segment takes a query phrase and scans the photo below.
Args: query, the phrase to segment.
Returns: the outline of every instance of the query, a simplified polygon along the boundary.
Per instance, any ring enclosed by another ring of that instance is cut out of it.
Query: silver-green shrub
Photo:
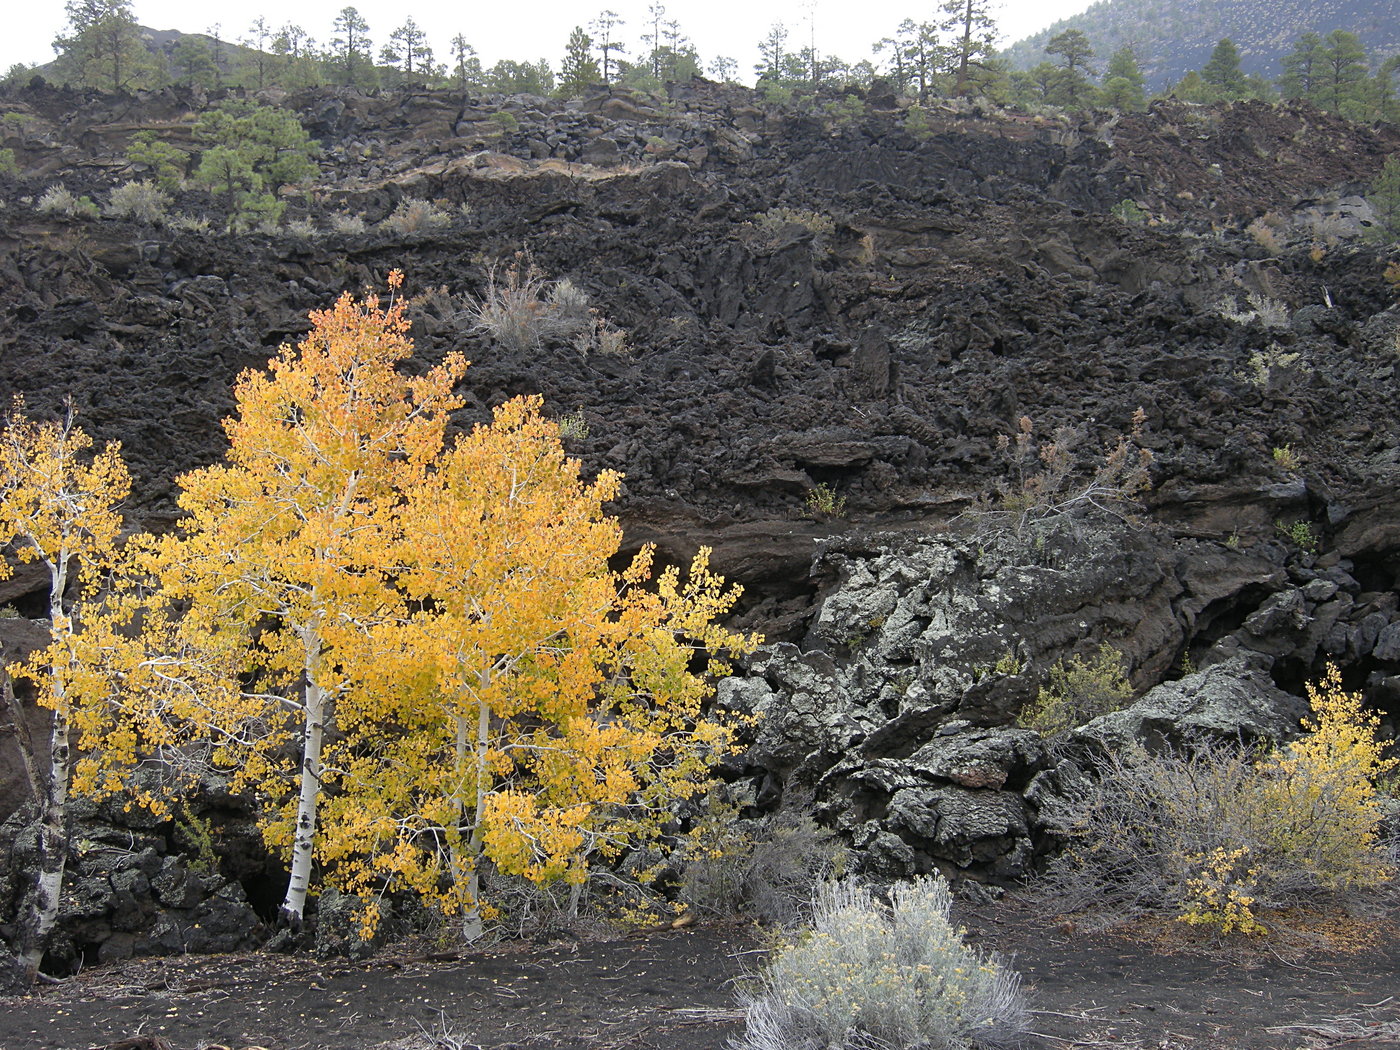
[[[550,288],[545,297],[546,306],[553,316],[556,327],[563,333],[580,331],[592,324],[589,295],[566,277],[555,282]]]
[[[382,226],[399,234],[417,233],[445,227],[451,225],[451,216],[432,202],[417,198],[406,198],[401,200],[393,212],[383,221]]]
[[[871,889],[848,882],[825,883],[815,900],[810,934],[774,955],[745,997],[746,1029],[735,1050],[914,1050],[952,1050],[1014,1043],[1025,1028],[1027,1016],[1018,975],[962,942],[962,933],[949,919],[951,900],[948,884],[937,875],[895,885],[888,908],[877,901]]]
[[[365,233],[368,227],[362,215],[345,212],[336,212],[330,218],[330,226],[335,233],[347,235],[357,235]]]
[[[113,189],[108,196],[106,214],[111,217],[132,219],[142,222],[154,224],[164,221],[171,199],[156,183],[144,180],[127,182]]]
[[[60,183],[48,188],[41,196],[36,206],[39,213],[61,215],[69,217],[98,218],[99,211],[95,203],[88,196],[76,197]]]

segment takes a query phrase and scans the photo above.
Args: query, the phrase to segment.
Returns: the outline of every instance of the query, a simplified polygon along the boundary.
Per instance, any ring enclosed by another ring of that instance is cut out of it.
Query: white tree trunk
[[[25,897],[20,911],[19,957],[24,977],[31,982],[37,977],[50,934],[57,921],[68,848],[67,802],[71,761],[66,686],[61,674],[55,669],[51,681],[53,716],[50,737],[50,760],[47,776],[35,781],[41,788],[35,800],[37,807],[37,849],[35,882]],[[49,605],[51,635],[55,641],[65,641],[72,636],[73,625],[63,611],[63,593],[66,587],[69,556],[66,551],[61,551],[56,562],[50,562],[51,588]],[[16,715],[22,717],[15,704]]]
[[[467,888],[469,903],[464,910],[461,925],[461,934],[463,941],[470,944],[481,938],[484,932],[481,912],[479,870],[482,844],[484,812],[489,791],[488,772],[488,758],[490,742],[490,706],[481,700],[478,704],[477,735],[475,744],[476,790],[473,825],[467,846],[467,858],[462,862],[467,871]],[[459,742],[464,743],[464,722],[459,724]],[[483,692],[489,678],[483,674]]]
[[[26,896],[20,919],[20,957],[25,977],[32,982],[38,973],[50,934],[57,920],[68,847],[67,801],[70,758],[69,751],[69,723],[64,711],[55,710],[50,741],[50,767],[39,806],[35,884]]]
[[[306,673],[301,770],[297,814],[287,892],[280,910],[281,919],[296,929],[302,924],[309,887],[317,822],[317,811],[322,781],[322,743],[325,719],[326,695],[318,682],[320,638],[317,630],[309,628],[303,638],[306,647]]]

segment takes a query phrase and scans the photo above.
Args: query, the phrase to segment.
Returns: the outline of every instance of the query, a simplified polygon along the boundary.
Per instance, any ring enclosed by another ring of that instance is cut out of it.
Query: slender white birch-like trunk
[[[38,810],[35,882],[25,897],[20,916],[19,956],[24,977],[31,982],[37,977],[51,932],[57,922],[68,849],[67,803],[71,760],[66,685],[60,671],[55,668],[52,673],[52,697],[53,707],[47,775],[36,779],[41,790],[35,800]],[[56,562],[50,563],[51,587],[49,607],[51,636],[57,642],[71,637],[73,626],[63,610],[63,593],[67,584],[69,553],[61,551]]]
[[[479,872],[486,801],[490,790],[488,760],[490,741],[490,707],[485,701],[478,701],[474,763],[476,767],[474,819],[466,849],[468,854],[465,859],[467,891],[469,902],[464,910],[461,925],[461,935],[464,942],[471,943],[479,939],[484,931],[481,912]],[[459,743],[465,744],[465,720],[459,720]],[[482,684],[483,693],[490,679],[484,678]]]
[[[281,919],[296,929],[304,920],[305,904],[309,889],[316,831],[318,805],[322,782],[322,745],[328,697],[318,681],[320,666],[320,632],[314,624],[303,631],[302,639],[305,649],[305,683],[302,736],[302,758],[297,811],[287,892],[280,910]]]

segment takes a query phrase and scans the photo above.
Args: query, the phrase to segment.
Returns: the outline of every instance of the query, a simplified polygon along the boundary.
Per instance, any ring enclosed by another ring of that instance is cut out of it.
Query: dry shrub
[[[812,210],[779,206],[762,213],[755,218],[754,224],[762,239],[766,241],[775,241],[787,226],[797,226],[819,236],[831,236],[835,231],[835,224],[830,216]]]
[[[181,213],[171,217],[167,224],[172,230],[183,232],[207,232],[211,226],[211,220],[207,217]]]
[[[462,307],[460,300],[448,288],[444,283],[435,286],[429,285],[417,294],[408,298],[406,302],[406,314],[413,323],[420,324],[431,318],[439,321],[454,319],[461,313]]]
[[[1246,232],[1258,245],[1272,252],[1276,252],[1282,247],[1282,240],[1280,236],[1280,230],[1282,223],[1278,216],[1270,213],[1253,220],[1246,228]]]
[[[1266,350],[1253,352],[1249,358],[1249,371],[1237,373],[1237,377],[1242,379],[1261,389],[1270,389],[1293,374],[1306,371],[1306,366],[1300,353],[1287,351],[1278,343],[1272,343]]]
[[[1329,667],[1321,683],[1307,687],[1314,713],[1301,738],[1282,750],[1259,753],[1218,743],[1202,743],[1191,751],[1152,755],[1143,751],[1107,757],[1097,780],[1076,803],[1067,848],[1051,863],[1043,887],[1062,909],[1096,911],[1111,921],[1154,911],[1224,932],[1262,933],[1256,909],[1312,905],[1337,906],[1392,879],[1388,847],[1380,835],[1383,813],[1376,781],[1397,765],[1383,756],[1375,716],[1362,710],[1360,696],[1343,691],[1336,667]]]
[[[709,811],[688,836],[684,849],[680,898],[701,916],[728,918],[741,916],[772,924],[795,925],[804,919],[817,884],[839,873],[845,855],[834,832],[815,823],[801,802],[789,802],[777,812],[755,819],[739,819],[736,808],[712,801]]]
[[[1044,536],[1043,526],[1065,522],[1089,512],[1102,512],[1128,523],[1136,521],[1137,497],[1148,485],[1152,453],[1140,444],[1146,416],[1141,407],[1134,412],[1132,429],[1103,450],[1086,469],[1081,470],[1079,448],[1086,443],[1083,432],[1066,426],[1056,430],[1048,442],[1036,443],[1032,419],[1020,416],[1014,437],[999,435],[996,446],[1007,463],[1007,477],[999,481],[991,494],[979,499],[967,513],[977,532],[1005,532],[1019,541],[1033,530]]]
[[[412,197],[401,200],[392,213],[380,225],[398,234],[420,233],[449,226],[453,220],[449,214],[430,201]]]
[[[588,326],[574,336],[573,345],[584,356],[594,352],[606,356],[629,356],[632,351],[627,341],[627,333],[593,311],[593,315]]]
[[[504,874],[488,863],[482,870],[483,898],[491,903],[482,907],[486,923],[485,937],[491,941],[514,941],[562,936],[580,940],[596,940],[616,935],[618,926],[593,897],[592,892],[599,884],[576,885],[559,882],[541,884],[522,877]]]
[[[894,885],[887,908],[865,887],[840,882],[824,884],[815,900],[810,934],[775,954],[742,999],[747,1014],[745,1035],[734,1043],[735,1050],[872,1050],[876,1048],[958,1048],[1015,1044],[1028,1021],[1017,974],[962,942],[962,933],[949,919],[951,898],[946,881],[936,875]]]
[[[1281,330],[1289,327],[1289,311],[1287,305],[1280,301],[1258,293],[1251,292],[1246,295],[1248,309],[1240,310],[1236,299],[1232,296],[1227,297],[1220,302],[1217,308],[1221,316],[1233,323],[1247,324],[1257,320],[1264,328],[1272,330]]]
[[[503,271],[495,264],[488,269],[486,292],[480,300],[468,299],[468,309],[475,322],[475,330],[486,332],[502,345],[517,351],[537,348],[549,341],[569,338],[589,329],[594,320],[586,295],[569,281],[550,282],[525,254],[521,252]]]

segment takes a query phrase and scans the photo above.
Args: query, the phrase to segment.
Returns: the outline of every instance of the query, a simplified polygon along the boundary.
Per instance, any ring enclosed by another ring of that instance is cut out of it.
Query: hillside
[[[292,115],[320,145],[316,175],[282,191],[280,221],[231,229],[226,199],[187,179],[151,215],[111,215],[112,194],[142,173],[127,151],[144,131],[170,147],[186,175],[198,167],[195,120],[218,99],[180,88],[115,96],[35,85],[0,92],[4,140],[19,171],[0,177],[0,392],[52,417],[68,399],[98,441],[119,440],[137,483],[124,509],[133,528],[172,527],[176,475],[220,458],[235,378],[309,330],[308,314],[401,270],[419,368],[460,350],[471,361],[453,426],[468,429],[513,395],[539,393],[587,475],[617,469],[625,553],[653,541],[667,563],[711,545],[716,569],[746,589],[735,623],[768,641],[716,687],[725,708],[756,717],[721,775],[747,829],[787,804],[828,826],[849,850],[849,869],[882,880],[936,871],[972,884],[984,904],[1041,870],[1066,837],[1059,818],[1098,755],[1148,742],[1284,740],[1297,732],[1305,686],[1334,661],[1394,740],[1400,726],[1400,306],[1368,192],[1386,160],[1400,150],[1400,126],[1355,124],[1305,105],[1155,103],[1149,113],[1036,118],[965,100],[931,102],[916,135],[890,97],[817,114],[766,103],[751,90],[696,79],[663,97],[600,90],[582,99],[318,89],[260,99]],[[188,831],[108,804],[87,806],[47,969],[61,975],[138,956],[252,950],[273,939],[281,861],[262,844],[251,806],[213,787],[196,807],[218,855],[196,873]],[[1054,667],[1111,645],[1134,705],[1076,727],[1070,749],[1016,723]],[[596,327],[507,346],[482,325],[476,306],[512,262],[571,285]],[[22,779],[10,734],[0,731],[0,856],[0,932],[15,913],[26,856]],[[0,645],[21,654],[43,637],[48,581],[24,564],[0,585]],[[328,892],[306,928],[275,934],[280,947],[369,952],[348,930],[349,906]],[[1343,994],[1381,1001],[1373,983],[1347,978],[1271,1024],[1332,1018]],[[1124,448],[1149,453],[1130,486],[1104,497],[1101,468]],[[1279,1042],[1242,1036],[1233,1004],[1231,1042],[1216,1040],[1202,1006],[1200,1046],[1276,1048]],[[423,917],[387,896],[398,934]],[[1060,490],[1022,484],[1058,461]],[[1010,438],[1030,432],[1032,451],[1018,462]],[[1057,947],[1073,923],[1035,938]],[[245,1043],[277,1022],[261,1012]],[[53,207],[58,184],[78,200]],[[45,1045],[26,1029],[13,1046]]]
[[[1096,52],[1095,60],[1100,71],[1112,53],[1127,44],[1135,48],[1152,89],[1161,89],[1205,65],[1216,42],[1228,36],[1240,50],[1244,72],[1275,80],[1282,74],[1281,62],[1302,33],[1342,29],[1356,33],[1375,62],[1400,52],[1400,14],[1393,0],[1100,0],[1079,15],[1058,22],[1043,31],[1012,44],[1003,53],[1015,69],[1027,69],[1048,58],[1042,49],[1051,38],[1073,28],[1086,33]]]

